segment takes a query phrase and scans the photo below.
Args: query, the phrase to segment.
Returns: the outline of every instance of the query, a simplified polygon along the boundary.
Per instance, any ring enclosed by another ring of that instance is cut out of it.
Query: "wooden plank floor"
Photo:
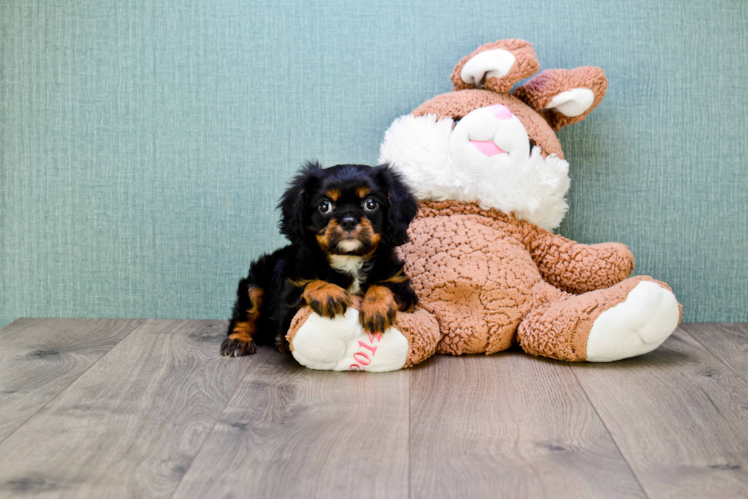
[[[748,497],[748,328],[745,324],[684,325],[654,353],[612,364],[571,364],[535,358],[514,350],[492,356],[436,357],[415,369],[386,374],[314,372],[298,366],[292,359],[266,347],[250,358],[222,359],[217,352],[226,323],[218,321],[118,320],[20,320],[0,330],[0,497],[655,497]]]

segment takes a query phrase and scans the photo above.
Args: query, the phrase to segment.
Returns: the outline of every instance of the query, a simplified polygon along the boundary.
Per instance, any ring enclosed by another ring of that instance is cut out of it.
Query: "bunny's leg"
[[[657,348],[676,328],[680,320],[680,307],[670,287],[645,275],[627,279],[609,288],[574,295],[559,291],[546,283],[540,283],[536,292],[536,303],[532,311],[523,319],[518,330],[518,339],[522,348],[530,354],[568,361],[608,362],[645,354]]]

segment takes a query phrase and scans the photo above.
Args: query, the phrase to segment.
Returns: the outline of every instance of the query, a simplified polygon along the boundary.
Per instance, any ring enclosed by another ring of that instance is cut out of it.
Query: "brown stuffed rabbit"
[[[647,353],[658,347],[676,328],[681,318],[680,306],[668,285],[645,276],[629,278],[634,266],[633,256],[623,243],[580,244],[552,233],[568,209],[565,198],[569,185],[568,166],[555,131],[584,119],[603,99],[608,83],[601,68],[548,69],[510,93],[513,84],[534,74],[540,68],[532,46],[523,40],[503,40],[482,46],[458,63],[452,75],[455,90],[426,101],[410,114],[397,119],[385,134],[379,161],[396,167],[420,201],[420,211],[409,231],[410,241],[398,250],[420,300],[415,313],[398,313],[395,326],[382,335],[369,336],[358,323],[357,297],[348,312],[333,319],[319,317],[306,307],[299,311],[287,336],[295,358],[302,364],[314,369],[389,371],[411,366],[435,354],[496,353],[518,343],[527,353],[567,361],[612,361]]]

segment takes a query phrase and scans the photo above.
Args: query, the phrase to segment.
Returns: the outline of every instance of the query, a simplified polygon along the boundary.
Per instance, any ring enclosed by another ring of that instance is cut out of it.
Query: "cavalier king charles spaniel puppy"
[[[275,345],[282,351],[287,351],[286,333],[296,312],[304,305],[310,306],[317,314],[331,318],[344,313],[351,304],[350,295],[362,295],[359,320],[366,332],[373,334],[382,333],[393,324],[397,310],[410,312],[416,304],[417,298],[394,248],[407,242],[407,229],[417,212],[417,202],[397,173],[388,166],[340,165],[324,169],[317,163],[307,163],[293,180],[278,205],[281,210],[280,232],[290,240],[291,244],[272,253],[263,255],[251,264],[247,277],[240,280],[232,317],[221,351],[224,356],[242,356],[256,353],[256,345]]]

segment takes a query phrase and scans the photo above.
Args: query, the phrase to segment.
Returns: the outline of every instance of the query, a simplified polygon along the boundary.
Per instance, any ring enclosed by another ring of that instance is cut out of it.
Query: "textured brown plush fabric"
[[[655,281],[645,275],[625,280],[609,288],[591,291],[582,295],[574,295],[562,292],[545,283],[539,285],[537,293],[545,296],[521,323],[518,332],[518,341],[525,352],[538,356],[544,356],[566,361],[584,361],[586,357],[586,347],[588,336],[594,321],[602,312],[624,301],[631,290],[641,281]]]
[[[469,89],[460,91],[455,91],[439,95],[425,102],[415,109],[412,113],[416,117],[429,114],[434,115],[439,119],[451,118],[460,119],[475,109],[498,104],[506,106],[524,125],[529,137],[539,146],[545,157],[549,154],[555,154],[563,160],[564,156],[560,142],[546,120],[534,110],[516,97],[506,93],[499,93],[481,89]]]
[[[624,301],[631,290],[641,281],[652,281],[669,290],[667,285],[646,276],[627,278],[633,269],[633,257],[624,245],[613,243],[594,245],[579,244],[494,209],[484,210],[476,205],[451,201],[421,203],[418,216],[409,228],[410,241],[397,250],[406,263],[405,269],[419,297],[419,306],[414,313],[397,313],[395,325],[408,339],[410,349],[405,367],[414,366],[437,352],[447,354],[496,353],[517,343],[530,354],[568,361],[585,361],[588,336],[594,320],[604,311]],[[295,317],[287,337],[292,347],[294,334],[312,312],[305,306]],[[359,307],[360,298],[352,296],[352,307]]]
[[[597,67],[587,66],[575,68],[571,70],[563,69],[550,69],[545,71],[514,91],[514,95],[542,114],[554,130],[558,131],[565,126],[581,121],[600,104],[606,93],[608,83],[603,70]],[[595,98],[592,105],[582,115],[575,117],[568,117],[553,110],[545,109],[554,97],[563,92],[580,87],[592,89]]]
[[[483,84],[486,89],[501,93],[509,92],[515,83],[536,73],[540,69],[536,54],[530,43],[520,39],[508,39],[490,43],[484,44],[469,55],[464,57],[454,68],[451,78],[455,90],[461,90],[475,88],[473,84],[469,84],[463,81],[461,77],[462,69],[469,60],[480,53],[489,50],[501,49],[509,51],[515,56],[515,62],[509,72],[504,76],[500,78],[495,77],[487,78]]]
[[[398,313],[395,326],[408,340],[410,348],[404,368],[407,368],[419,363],[432,356],[436,351],[438,342],[441,340],[441,334],[438,323],[435,317],[424,309],[417,309],[412,313]]]
[[[294,349],[293,344],[293,340],[297,332],[313,312],[312,308],[305,306],[300,309],[293,318],[289,330],[286,335],[286,339],[289,345],[290,350],[292,353]],[[352,299],[352,307],[357,307],[360,302],[360,297],[353,296]]]
[[[623,280],[630,275],[634,268],[634,258],[627,246],[619,243],[605,243],[593,245],[583,245],[543,230],[539,232],[530,229],[525,240],[532,257],[545,281],[561,290],[577,294],[608,287]]]
[[[582,245],[496,210],[483,210],[476,205],[448,201],[444,202],[422,202],[418,216],[410,227],[410,242],[400,248],[400,252],[419,298],[421,307],[434,315],[439,323],[442,336],[436,352],[453,354],[476,353],[492,353],[507,349],[516,341],[519,326],[535,310],[572,297],[580,304],[595,303],[602,310],[618,303],[611,297],[610,303],[601,304],[598,295],[574,296],[552,285],[549,281],[562,285],[565,289],[577,292],[612,286],[628,277],[633,267],[633,259],[625,246],[617,244]],[[582,360],[589,328],[578,328],[544,333],[560,336],[544,343],[532,335],[533,323],[528,323],[524,330],[529,340],[521,345],[540,351],[540,346],[546,346],[543,355],[554,358]],[[582,357],[569,355],[569,347],[574,345]]]

